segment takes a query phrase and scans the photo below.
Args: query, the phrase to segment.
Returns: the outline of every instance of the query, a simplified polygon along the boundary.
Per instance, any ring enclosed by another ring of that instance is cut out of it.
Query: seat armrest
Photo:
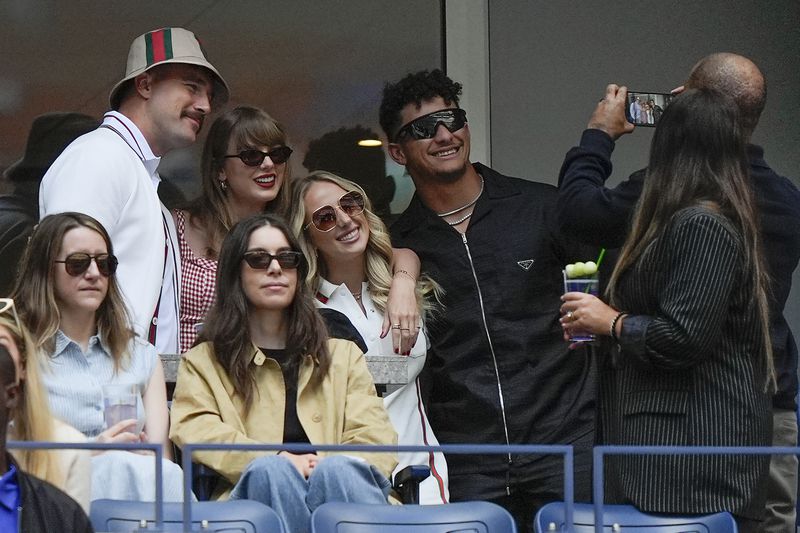
[[[394,477],[393,489],[400,495],[401,501],[405,504],[419,504],[419,484],[430,476],[430,468],[426,465],[410,465],[398,472]]]

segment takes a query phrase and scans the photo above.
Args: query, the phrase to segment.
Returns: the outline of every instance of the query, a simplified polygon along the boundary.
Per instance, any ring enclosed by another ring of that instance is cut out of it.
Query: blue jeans
[[[277,455],[260,457],[250,463],[231,493],[230,499],[249,499],[261,502],[269,506],[281,517],[286,532],[303,533],[310,531],[310,517],[312,512],[323,503],[335,501],[378,504],[386,504],[391,483],[375,468],[363,461],[347,456],[337,455],[326,457],[317,464],[309,478],[305,479],[288,459]]]

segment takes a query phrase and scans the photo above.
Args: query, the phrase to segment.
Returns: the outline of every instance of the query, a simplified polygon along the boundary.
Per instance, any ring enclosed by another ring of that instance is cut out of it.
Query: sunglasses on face
[[[276,254],[271,254],[265,251],[251,251],[244,254],[243,259],[252,269],[268,269],[273,260],[277,260],[280,267],[288,269],[295,269],[300,265],[303,253],[295,251],[281,251]]]
[[[85,253],[79,252],[68,255],[64,260],[56,260],[55,263],[64,263],[66,272],[71,276],[78,276],[84,274],[89,268],[93,259],[97,266],[98,270],[103,276],[108,277],[112,275],[116,272],[118,264],[117,258],[113,255],[105,253],[103,254],[92,255]]]
[[[303,228],[306,230],[312,225],[320,231],[327,232],[333,229],[336,225],[337,219],[337,215],[335,206],[325,205],[313,212],[310,222]],[[365,208],[365,201],[363,195],[355,190],[342,195],[337,202],[337,207],[349,217],[352,217],[361,214]]]
[[[436,111],[419,117],[411,121],[400,128],[395,138],[398,141],[405,137],[409,137],[415,140],[429,139],[434,137],[437,129],[440,124],[445,126],[451,133],[455,132],[463,128],[467,123],[466,114],[464,110],[459,108],[438,110]]]
[[[286,162],[294,150],[286,146],[280,146],[268,152],[264,152],[254,149],[241,150],[238,154],[226,155],[223,158],[239,158],[245,165],[255,167],[261,165],[266,157],[270,157],[275,166]]]

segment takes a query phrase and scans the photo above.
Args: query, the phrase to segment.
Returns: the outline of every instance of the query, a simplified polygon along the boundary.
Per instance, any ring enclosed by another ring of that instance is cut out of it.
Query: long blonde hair
[[[14,439],[24,441],[54,441],[54,426],[46,389],[42,381],[39,354],[30,334],[24,326],[18,326],[14,320],[5,315],[0,315],[0,326],[8,330],[20,354],[20,367],[25,370],[24,379],[20,379],[21,393],[17,406],[12,410],[13,428],[11,435]],[[10,451],[22,470],[59,487],[63,487],[66,473],[62,472],[54,453],[48,450],[16,449]]]
[[[368,284],[368,291],[375,305],[381,312],[385,312],[392,279],[391,267],[393,255],[391,241],[387,228],[381,219],[373,213],[371,202],[362,188],[357,184],[330,172],[320,170],[314,172],[303,178],[297,179],[293,182],[292,199],[293,212],[290,226],[300,242],[300,246],[308,260],[309,266],[306,282],[315,290],[319,288],[320,278],[327,274],[327,266],[318,256],[317,251],[306,232],[314,229],[304,230],[306,214],[304,199],[311,185],[318,182],[331,182],[347,192],[356,191],[363,195],[365,202],[364,216],[369,226],[369,237],[365,253],[365,272]],[[438,284],[426,276],[421,276],[417,284],[417,300],[420,311],[429,312],[435,310],[440,299],[441,290]]]

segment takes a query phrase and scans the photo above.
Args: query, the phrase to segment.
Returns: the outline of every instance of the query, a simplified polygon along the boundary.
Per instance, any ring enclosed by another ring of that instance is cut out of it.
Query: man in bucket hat
[[[229,94],[228,86],[217,70],[206,58],[200,43],[193,33],[181,28],[163,28],[140,35],[131,43],[125,76],[112,88],[109,99],[112,110],[106,113],[100,127],[74,141],[54,163],[42,181],[39,202],[41,216],[66,211],[76,211],[89,214],[101,222],[110,234],[119,263],[117,274],[137,334],[150,340],[161,353],[177,353],[178,307],[180,260],[175,229],[170,214],[158,199],[157,190],[160,179],[157,170],[160,158],[171,150],[188,146],[194,142],[212,108],[225,103]]]

